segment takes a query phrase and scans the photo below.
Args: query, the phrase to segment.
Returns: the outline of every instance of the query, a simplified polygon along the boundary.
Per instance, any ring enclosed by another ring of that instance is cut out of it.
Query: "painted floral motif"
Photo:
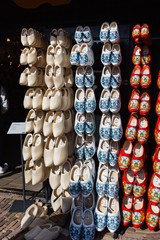
[[[133,64],[136,64],[134,65],[139,64],[141,63],[141,56],[139,55],[135,56],[137,55],[133,55],[132,60]]]
[[[133,75],[132,75],[130,79],[130,85],[133,87],[138,87],[140,84],[140,75],[135,75],[137,74]]]
[[[75,82],[76,86],[81,87],[85,86],[84,85],[84,76],[76,76],[75,78]]]
[[[103,76],[101,79],[101,84],[103,88],[109,88],[111,84],[111,76]]]
[[[143,224],[143,223],[145,219],[145,213],[142,211],[138,212],[133,212],[132,215],[132,222],[134,225],[138,225],[138,226]]]
[[[93,85],[94,81],[94,80],[93,76],[84,76],[84,82],[86,87],[91,87]]]
[[[87,100],[85,103],[85,110],[88,112],[94,112],[96,108],[96,104],[95,100]]]
[[[133,186],[132,182],[131,184],[129,184],[124,181],[122,183],[123,185],[124,193],[126,196],[130,195],[132,191]]]
[[[123,216],[122,214],[123,222],[123,224],[126,225],[130,223],[132,218],[132,211],[128,211],[124,210],[122,212]]]
[[[116,41],[118,38],[118,31],[112,30],[110,30],[110,35],[109,33],[110,37],[110,41]]]
[[[80,59],[79,55],[80,57],[79,53],[75,52],[71,52],[70,57],[70,61],[72,65],[77,65],[79,63]]]
[[[142,144],[146,143],[146,142],[148,139],[149,135],[149,131],[147,130],[141,129],[139,130],[138,131],[137,136],[137,140]]]
[[[132,100],[130,101],[129,102],[129,103],[128,107],[130,112],[138,112],[139,108],[139,101],[137,100]]]
[[[99,108],[103,111],[109,111],[110,106],[110,102],[108,98],[108,100],[104,99],[100,99],[99,106]]]
[[[112,127],[112,138],[114,141],[118,141],[121,139],[123,132],[122,134],[122,130],[123,129],[114,127],[113,129]]]
[[[95,153],[95,149],[92,147],[85,147],[84,150],[85,158],[88,159],[89,159],[93,157]]]
[[[107,193],[109,197],[113,197],[113,198],[117,196],[119,191],[119,189],[118,184],[112,183],[111,182],[107,184]]]
[[[153,170],[156,174],[160,176],[160,162],[158,161],[154,161],[153,166]]]
[[[116,53],[112,52],[111,56],[111,60],[112,64],[119,64],[121,59],[120,53]]]
[[[103,53],[101,57],[101,60],[104,65],[108,64],[109,66],[111,59],[111,54],[109,53]]]
[[[146,190],[146,186],[144,185],[141,186],[135,185],[133,187],[133,192],[134,196],[139,197],[141,197],[145,194]]]
[[[118,229],[120,222],[120,217],[118,216],[108,216],[107,221],[107,226],[110,230],[115,231]]]
[[[120,76],[111,76],[111,85],[114,89],[115,88],[119,86],[121,81]]]
[[[148,210],[146,216],[146,221],[147,223],[151,228],[155,228],[157,226],[158,222],[158,216],[149,212]]]
[[[77,122],[75,126],[75,130],[77,134],[78,132],[78,136],[79,134],[82,135],[83,133],[85,128],[85,124],[81,122]]]
[[[75,148],[75,155],[76,155],[78,159],[83,159],[84,155],[84,145],[81,146],[77,148]]]
[[[125,135],[128,141],[134,141],[136,138],[137,132],[136,128],[132,127],[128,127],[126,130]]]
[[[76,196],[78,196],[81,190],[80,187],[80,183],[79,182],[73,183],[75,182],[70,182],[69,187],[69,188],[71,195],[75,197]]]
[[[141,78],[141,87],[144,88],[142,87],[147,88],[150,86],[151,82],[151,76],[150,75],[146,76],[148,75],[143,75]]]
[[[87,54],[81,54],[80,57],[80,65],[83,65],[81,66],[86,65],[87,65],[89,59]]]
[[[148,190],[148,199],[154,204],[158,204],[160,201],[160,189],[152,187],[151,186]]]
[[[109,162],[111,166],[115,166],[117,164],[118,160],[118,153],[115,153],[111,152],[113,153],[109,152]]]
[[[83,100],[82,102],[78,101],[80,102],[76,101],[75,104],[75,110],[80,113],[84,113],[85,109],[85,103]]]
[[[102,127],[101,129],[100,127],[100,135],[103,139],[110,140],[111,136],[111,128],[107,128],[106,126],[106,128]]]
[[[87,134],[91,134],[94,133],[95,129],[95,124],[91,122],[86,122],[85,127],[85,131]]]
[[[140,114],[143,115],[147,115],[149,112],[151,107],[149,102],[145,101],[141,101],[140,106]]]
[[[105,41],[109,39],[109,30],[102,30],[100,33],[100,39],[103,41]]]
[[[107,192],[107,180],[106,178],[106,182],[101,183],[103,182],[96,182],[96,190],[98,195],[100,196],[104,196]]]
[[[94,215],[94,220],[96,228],[100,230],[102,230],[106,227],[107,223],[107,213],[106,215],[98,214],[96,211]]]
[[[118,162],[120,169],[123,170],[127,169],[130,165],[130,158],[126,156],[123,156],[119,155]]]
[[[75,225],[71,224],[70,227],[70,235],[72,240],[79,240],[81,237],[82,232],[81,231],[81,227],[76,227]]]
[[[141,170],[143,168],[144,162],[141,158],[141,160],[137,159],[132,159],[131,164],[131,169],[135,174]]]
[[[151,56],[149,55],[145,56],[144,55],[141,59],[141,61],[143,65],[146,64],[146,65],[150,64],[151,60]]]
[[[110,110],[111,108],[113,112],[114,110],[114,112],[119,110],[120,104],[119,100],[117,99],[111,99],[110,104]]]
[[[80,182],[81,190],[83,196],[86,197],[92,192],[93,188],[93,182],[92,181],[88,181],[86,182]]]
[[[155,140],[158,146],[159,144],[160,146],[160,133],[156,128],[155,131]]]
[[[86,240],[84,239],[89,240],[93,240],[95,235],[95,227],[93,226],[90,227],[86,226],[84,227],[83,225],[82,230],[82,239]]]
[[[108,151],[106,151],[102,150],[104,151],[100,150],[98,152],[98,156],[97,156],[99,161],[103,163],[107,163],[109,159],[108,160],[108,155],[109,155]]]

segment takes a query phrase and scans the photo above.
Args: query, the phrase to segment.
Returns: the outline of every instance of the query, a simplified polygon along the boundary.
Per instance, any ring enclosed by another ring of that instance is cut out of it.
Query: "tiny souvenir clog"
[[[94,71],[93,73],[93,68],[91,66],[87,66],[85,69],[84,78],[84,83],[86,88],[91,88],[94,84],[95,80]]]
[[[132,170],[128,168],[127,170],[123,172],[122,180],[122,184],[124,192],[124,195],[127,196],[128,196],[132,193],[134,180],[134,175],[132,171],[130,171]]]
[[[120,87],[122,81],[121,77],[121,73],[120,68],[119,66],[113,66],[112,70],[111,81],[111,86],[112,88],[116,88],[116,89]]]
[[[93,135],[96,129],[95,120],[94,113],[86,113],[85,126],[85,133],[89,136]]]
[[[109,198],[108,210],[107,217],[107,227],[110,232],[113,233],[119,228],[121,220],[120,210],[119,201],[119,197],[115,197],[117,198]]]
[[[74,165],[71,170],[69,185],[69,189],[71,194],[73,197],[74,198],[75,198],[79,195],[81,191],[80,184],[80,167],[78,165]]]
[[[139,65],[135,65],[134,69],[132,71],[130,79],[130,85],[134,88],[138,88],[140,86],[140,82],[141,68]]]
[[[154,230],[157,226],[159,221],[159,207],[157,206],[152,205],[149,201],[148,203],[148,207],[146,213],[146,223],[148,227],[150,230]]]
[[[114,166],[116,165],[118,161],[119,151],[120,151],[119,147],[119,143],[117,140],[116,142],[112,140],[111,141],[110,145],[109,158],[109,162],[110,166]]]
[[[110,43],[105,43],[103,46],[101,56],[101,61],[104,66],[107,66],[111,64],[111,54],[112,50],[111,45]]]
[[[81,114],[77,112],[75,118],[74,129],[77,134],[81,136],[84,134],[85,128],[85,115],[83,114]]]
[[[91,193],[93,191],[94,183],[93,185],[93,180],[90,168],[89,167],[87,164],[83,164],[81,168],[80,186],[82,195],[85,197],[88,197]]]
[[[111,138],[111,126],[112,122],[110,113],[105,113],[107,114],[102,114],[100,125],[99,130],[100,137],[105,140],[110,140]]]
[[[109,31],[110,27],[108,22],[104,22],[101,26],[99,38],[100,38],[100,41],[105,43],[109,41]]]
[[[133,28],[132,33],[132,37],[136,43],[140,43],[141,39],[141,26],[138,24],[136,24]]]
[[[129,119],[125,133],[126,139],[129,141],[135,141],[137,136],[137,132],[138,120],[138,115],[134,113],[132,113]]]
[[[134,198],[138,198],[144,196],[145,193],[147,188],[147,172],[145,168],[142,169],[142,170],[138,172],[135,178],[134,184],[133,187],[133,192]]]
[[[121,49],[119,44],[117,43],[115,43],[114,45],[113,43],[111,57],[111,61],[112,65],[117,66],[119,66],[121,64],[122,60]]]
[[[102,71],[101,80],[101,84],[103,88],[110,88],[111,84],[111,77],[112,79],[111,74],[111,67],[109,66],[104,66]]]
[[[122,139],[123,131],[122,126],[121,117],[119,113],[114,113],[116,114],[112,114],[112,131],[111,129],[112,140],[118,142],[116,141],[120,141],[121,137]]]
[[[134,173],[132,174],[136,174],[143,168],[145,159],[144,152],[144,146],[138,142],[137,141],[133,149],[133,153],[131,161],[131,171]]]
[[[100,196],[105,196],[103,195],[107,194],[108,177],[108,168],[104,165],[98,172],[97,176],[96,185],[96,191],[99,197]]]
[[[139,198],[138,198],[134,200],[133,208],[132,219],[132,223],[134,227],[134,228],[138,228],[142,226],[144,224],[145,220],[145,201],[143,197]]]
[[[80,62],[80,46],[77,44],[76,44],[72,47],[70,57],[70,63],[73,65],[79,66]]]
[[[78,88],[80,88],[84,87],[84,74],[85,72],[84,67],[80,66],[78,68],[77,66],[75,77],[75,83]]]
[[[107,113],[109,111],[110,107],[110,100],[111,94],[109,89],[103,89],[101,93],[99,104],[99,109],[100,109],[102,113]]]
[[[111,43],[119,43],[120,39],[120,37],[117,23],[115,22],[111,22],[110,24],[109,39]]]
[[[148,65],[144,65],[141,71],[141,79],[140,83],[142,88],[149,88],[151,84],[152,81],[150,67]]]
[[[94,240],[95,236],[95,227],[93,214],[92,210],[88,209],[85,209],[83,215],[84,217],[82,229],[82,239],[87,239]]]
[[[160,178],[155,174],[157,173],[153,173],[152,177],[151,178],[148,190],[148,200],[152,203],[150,204],[156,205],[160,203]]]
[[[149,47],[145,45],[146,46],[143,46],[141,53],[141,61],[142,65],[150,65],[151,63],[151,53]]]
[[[130,166],[131,160],[131,156],[133,148],[132,142],[126,140],[123,145],[123,146],[120,151],[119,157],[118,158],[118,162],[120,170],[124,171],[125,170]]]
[[[160,176],[160,147],[158,147],[155,152],[153,166],[153,170],[159,178]]]
[[[158,117],[155,128],[154,132],[155,140],[158,146],[160,145],[160,117]]]
[[[129,112],[133,113],[132,112],[138,113],[139,109],[140,96],[140,92],[139,89],[133,89],[131,95],[128,105],[128,108]]]
[[[160,91],[157,97],[156,105],[155,109],[156,113],[158,116],[159,118],[160,114]]]
[[[133,196],[131,195],[127,195],[129,196],[124,196],[122,202],[122,217],[123,225],[126,226],[131,223],[132,219],[132,214],[133,200]]]
[[[140,64],[141,62],[141,49],[137,44],[134,48],[133,52],[132,61],[134,65]]]
[[[141,116],[138,122],[138,128],[137,135],[137,139],[140,144],[145,144],[147,141],[149,137],[149,123],[146,117],[145,116]]]
[[[149,26],[148,24],[143,24],[141,27],[141,36],[142,40],[145,44],[150,45],[151,43],[151,39],[150,35]]]
[[[76,207],[73,212],[72,217],[69,228],[70,235],[71,239],[81,239],[82,234],[82,230],[83,216],[83,211],[80,207]]]
[[[107,195],[112,198],[113,198],[117,197],[119,190],[119,171],[115,168],[110,168],[109,171],[108,178],[107,191]]]
[[[150,95],[149,91],[147,90],[149,89],[143,89],[142,92],[141,96],[141,100],[139,108],[139,111],[140,115],[148,115],[151,108]]]
[[[119,89],[113,89],[111,90],[110,101],[110,110],[112,113],[116,113],[120,111],[121,107],[121,98]]]
[[[95,210],[94,215],[94,221],[97,232],[98,230],[99,232],[104,230],[107,225],[107,211],[108,201],[106,196],[100,196],[102,197],[98,197]]]
[[[96,107],[96,101],[95,94],[92,88],[87,88],[86,91],[86,95],[85,93],[86,98],[85,105],[85,111],[88,113],[93,113],[95,111]]]
[[[85,92],[83,88],[78,88],[76,91],[75,95],[75,99],[74,103],[75,109],[76,111],[82,114],[85,112]]]
[[[104,163],[104,164],[108,162],[109,158],[108,160],[109,152],[109,142],[110,141],[101,139],[100,138],[99,143],[97,151],[97,155],[99,162]]]
[[[95,139],[94,135],[90,136],[87,136],[86,134],[85,144],[84,153],[85,159],[91,159],[94,155],[96,150],[95,145]]]
[[[76,137],[75,144],[75,154],[78,159],[83,159],[84,158],[84,154],[85,142],[83,134],[82,136],[77,135]]]

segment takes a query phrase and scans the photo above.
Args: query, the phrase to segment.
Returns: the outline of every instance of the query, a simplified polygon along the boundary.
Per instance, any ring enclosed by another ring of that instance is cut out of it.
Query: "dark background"
[[[132,89],[129,83],[130,76],[133,68],[132,59],[132,55],[134,43],[131,37],[132,28],[136,24],[148,23],[152,37],[152,47],[151,45],[152,59],[151,69],[152,77],[152,84],[150,88],[152,105],[150,116],[150,130],[148,165],[151,166],[151,155],[154,145],[154,137],[153,133],[157,117],[155,113],[155,104],[158,93],[158,89],[156,84],[160,63],[160,9],[158,3],[153,1],[148,3],[143,1],[138,2],[122,1],[83,1],[76,0],[67,5],[54,7],[49,4],[44,4],[34,9],[24,9],[18,6],[13,1],[5,0],[0,5],[0,78],[8,94],[10,102],[10,108],[4,119],[4,129],[6,133],[12,122],[17,122],[24,121],[28,111],[23,109],[23,99],[27,88],[19,85],[19,77],[25,66],[19,66],[19,56],[23,47],[20,42],[21,29],[24,27],[28,28],[32,27],[46,35],[49,41],[49,34],[53,28],[64,28],[74,36],[75,29],[79,25],[85,26],[88,25],[91,29],[95,43],[94,42],[93,48],[95,59],[95,63],[93,67],[95,71],[97,88],[96,91],[97,104],[96,115],[100,117],[101,114],[98,108],[99,99],[102,88],[100,84],[100,77],[103,66],[100,61],[100,57],[103,44],[99,40],[99,34],[101,25],[105,21],[109,22],[116,21],[119,27],[121,42],[122,59],[121,70],[123,82],[120,88],[122,102],[121,113],[124,131],[130,115],[128,109],[128,103]],[[13,169],[20,162],[20,157],[19,136],[5,135],[4,142],[5,157],[8,162]],[[121,143],[123,143],[125,138],[123,137]],[[8,37],[11,41],[7,42]]]

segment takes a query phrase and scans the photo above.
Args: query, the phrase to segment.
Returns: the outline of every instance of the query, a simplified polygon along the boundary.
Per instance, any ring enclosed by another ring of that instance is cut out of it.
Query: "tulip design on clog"
[[[129,196],[125,196],[123,197],[122,206],[122,217],[123,225],[126,226],[131,223],[132,219],[132,210],[133,200],[133,196],[131,195],[127,195]]]
[[[146,223],[148,227],[150,230],[154,230],[157,226],[159,221],[159,207],[157,206],[152,205],[149,201],[148,203],[148,207],[146,213]]]
[[[139,89],[133,89],[131,95],[128,105],[128,108],[130,112],[133,112],[138,113],[139,109],[140,95],[140,93]]]
[[[131,169],[134,174],[136,174],[143,168],[145,159],[144,152],[144,146],[138,142],[137,141],[133,149],[133,153],[131,163]]]
[[[145,144],[147,141],[149,137],[149,123],[147,119],[145,118],[147,117],[142,116],[139,120],[138,125],[139,125],[137,133],[137,139],[140,144]]]
[[[129,119],[125,133],[126,139],[129,141],[135,141],[137,136],[137,132],[138,118],[137,114],[133,113],[135,114],[131,114],[130,119]]]
[[[140,81],[141,69],[140,65],[136,64],[133,70],[132,69],[132,73],[130,79],[130,85],[134,88],[138,88],[140,85]]]
[[[126,140],[123,145],[123,146],[120,151],[120,153],[118,159],[119,168],[123,171],[127,169],[130,165],[131,161],[131,156],[133,148],[132,142]]]
[[[125,196],[129,196],[131,194],[133,187],[134,179],[134,175],[132,171],[130,170],[132,169],[126,169],[128,170],[124,171],[122,178],[122,182],[124,193]]]
[[[149,185],[148,192],[148,198],[150,202],[154,205],[156,205],[160,203],[160,179],[154,172],[153,174]]]
[[[132,223],[134,227],[134,228],[138,228],[142,226],[144,224],[145,220],[145,201],[143,197],[139,198],[138,198],[134,200],[133,208],[132,219]]]

